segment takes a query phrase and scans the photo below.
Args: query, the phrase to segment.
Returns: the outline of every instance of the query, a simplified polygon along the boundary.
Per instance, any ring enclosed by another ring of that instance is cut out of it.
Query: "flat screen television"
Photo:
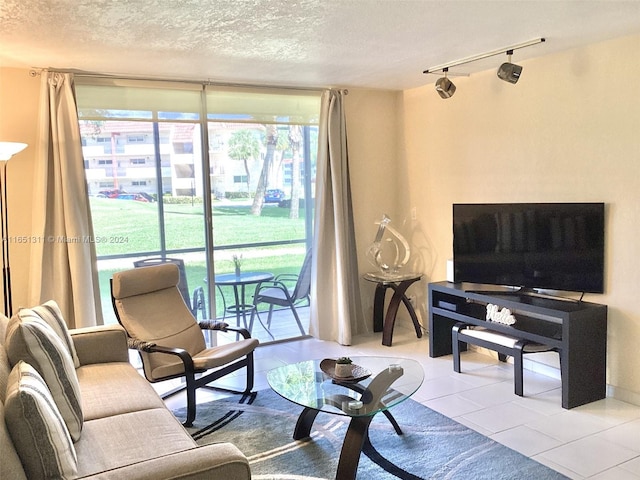
[[[577,292],[604,293],[604,246],[605,232],[604,203],[498,203],[492,204],[453,204],[453,252],[454,282],[461,282],[518,287],[525,289],[559,290]]]

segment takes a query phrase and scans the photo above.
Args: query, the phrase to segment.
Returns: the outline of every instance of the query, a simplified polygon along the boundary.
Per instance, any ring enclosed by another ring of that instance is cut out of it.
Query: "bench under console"
[[[452,332],[455,325],[460,323],[466,326],[482,327],[482,331],[513,339],[513,346],[508,345],[499,352],[500,342],[489,336],[483,340],[482,335],[466,332],[458,325],[457,333],[463,342],[483,346],[482,342],[488,342],[488,346],[500,354],[516,354],[521,344],[540,344],[559,352],[562,383],[562,408],[571,408],[604,398],[606,394],[606,364],[607,306],[593,303],[542,296],[532,293],[518,292],[505,288],[468,284],[456,284],[448,282],[436,282],[428,284],[429,311],[429,353],[432,358],[454,353],[452,346]],[[510,310],[515,320],[513,324],[487,320],[487,305]],[[516,394],[518,391],[518,380],[516,376]]]
[[[489,330],[479,327],[475,327],[462,322],[453,325],[452,333],[453,368],[455,372],[461,373],[461,368],[460,353],[467,344],[471,344],[486,348],[497,352],[498,356],[501,361],[506,361],[507,356],[511,356],[514,360],[514,392],[516,395],[523,396],[523,354],[528,353],[536,353],[552,350],[548,347],[543,345]]]

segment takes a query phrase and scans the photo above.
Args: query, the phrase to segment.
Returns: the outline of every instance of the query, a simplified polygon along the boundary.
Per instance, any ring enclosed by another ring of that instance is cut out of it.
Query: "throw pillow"
[[[71,357],[63,342],[50,326],[37,316],[25,308],[12,317],[7,328],[5,343],[6,350],[11,364],[15,366],[21,359],[35,368],[45,381],[67,426],[71,438],[75,441],[79,440],[83,422],[80,392],[76,371]]]
[[[56,333],[60,337],[73,359],[75,368],[79,368],[80,364],[71,335],[69,333],[68,328],[58,304],[53,300],[49,300],[43,304],[26,310],[29,310],[37,315],[50,326],[51,326]]]
[[[29,479],[62,479],[75,478],[77,474],[77,459],[76,452],[68,431],[45,382],[35,369],[27,363],[20,361],[15,365],[9,376],[5,406],[5,420],[14,445]]]

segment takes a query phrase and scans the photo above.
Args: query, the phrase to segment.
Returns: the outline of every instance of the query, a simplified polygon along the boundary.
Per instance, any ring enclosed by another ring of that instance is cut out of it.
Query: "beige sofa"
[[[228,480],[251,478],[248,462],[240,450],[230,443],[223,443],[198,446],[148,383],[128,362],[127,340],[124,330],[118,326],[106,326],[69,331],[77,356],[75,369],[80,389],[81,408],[84,419],[79,439],[73,442],[77,459],[77,473],[70,478],[115,479],[207,479],[218,478]],[[23,465],[35,459],[21,457],[5,414],[10,411],[9,394],[7,384],[12,366],[9,360],[11,356],[9,343],[4,344],[8,321],[5,316],[0,321],[0,430],[0,479],[13,480],[32,479]]]

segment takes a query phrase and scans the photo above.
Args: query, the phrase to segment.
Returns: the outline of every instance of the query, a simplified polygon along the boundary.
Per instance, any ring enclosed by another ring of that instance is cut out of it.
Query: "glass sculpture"
[[[410,249],[407,241],[391,224],[391,220],[385,213],[380,222],[376,222],[378,229],[374,241],[369,247],[367,251],[367,260],[383,274],[397,274],[402,267],[407,263],[410,257]],[[389,235],[385,236],[388,231]]]

